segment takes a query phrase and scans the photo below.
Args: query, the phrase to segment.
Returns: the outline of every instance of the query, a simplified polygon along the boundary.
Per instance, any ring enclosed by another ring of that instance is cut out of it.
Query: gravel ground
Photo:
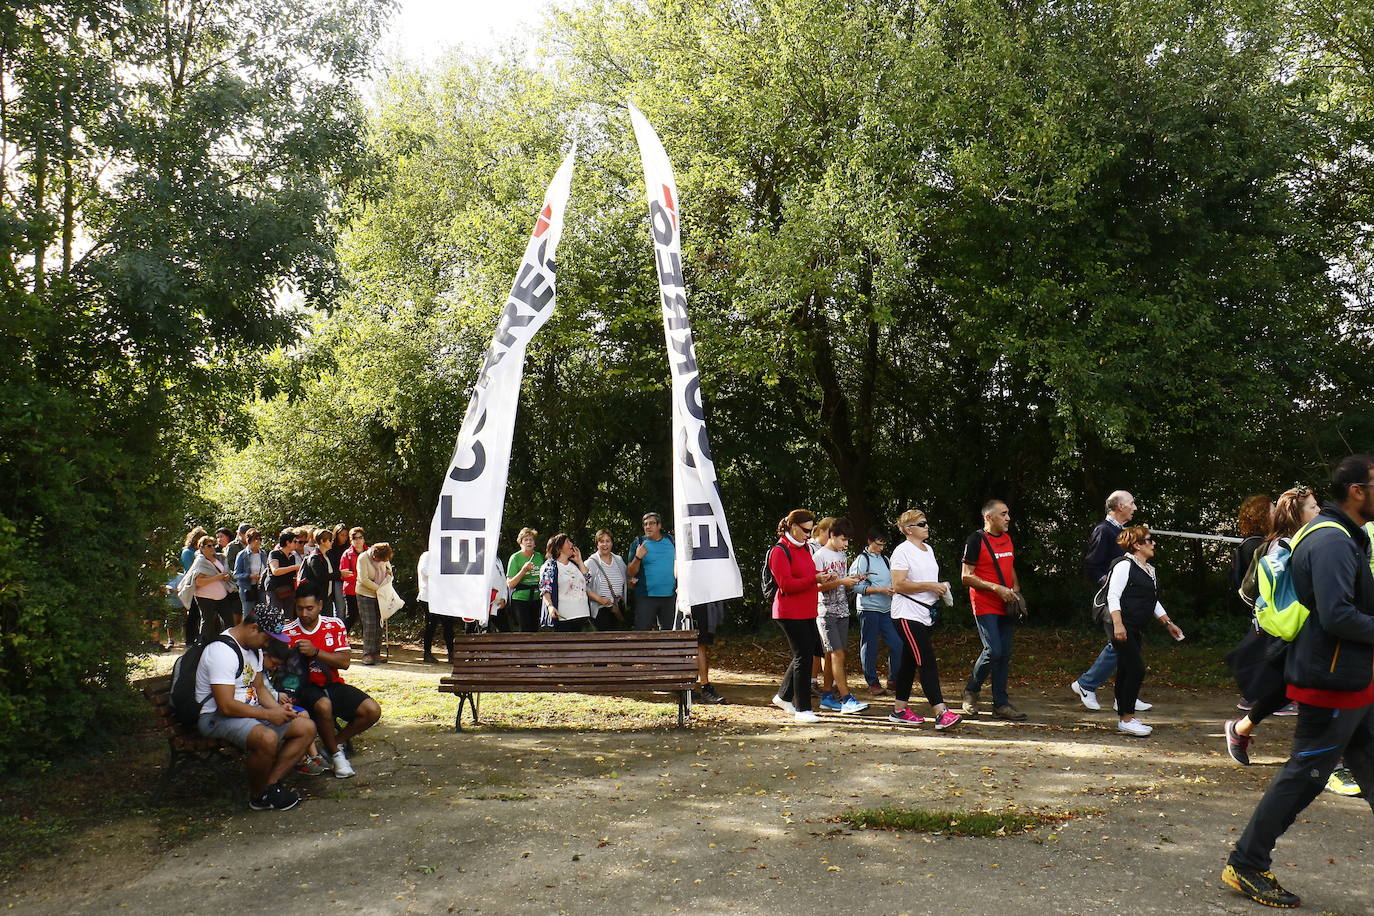
[[[1264,912],[1219,884],[1226,853],[1285,751],[1293,720],[1271,720],[1262,729],[1252,768],[1239,768],[1222,753],[1221,722],[1235,711],[1224,692],[1152,690],[1154,737],[1142,740],[1116,734],[1110,714],[1086,712],[1068,692],[1032,691],[1014,698],[1031,719],[1014,725],[982,717],[950,732],[890,727],[878,702],[864,714],[801,727],[766,705],[772,686],[760,677],[725,674],[716,680],[732,705],[697,709],[691,727],[607,731],[489,726],[455,735],[450,722],[379,724],[354,761],[359,775],[349,782],[325,776],[299,782],[309,797],[294,811],[233,814],[216,833],[167,849],[148,841],[152,827],[138,817],[86,830],[63,855],[37,863],[3,889],[14,913],[108,913],[124,908],[147,914],[234,912],[427,913],[787,913],[825,908],[868,914],[1236,914]],[[1323,794],[1279,845],[1274,870],[1314,914],[1374,914],[1374,839],[1368,802]],[[966,810],[1016,808],[1076,816],[1060,824],[1002,837],[965,838],[851,829],[836,818],[847,810],[885,805]],[[352,681],[433,690],[438,669],[399,661],[355,672]]]

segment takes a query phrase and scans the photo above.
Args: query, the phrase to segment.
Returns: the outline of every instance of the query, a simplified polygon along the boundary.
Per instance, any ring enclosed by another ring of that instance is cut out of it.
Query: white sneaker
[[[797,713],[794,704],[781,698],[780,696],[776,695],[772,699],[772,704],[787,713],[792,714]]]
[[[355,771],[351,766],[343,750],[341,749],[335,753],[331,757],[334,774],[337,778],[349,778],[355,775]]]
[[[1083,705],[1090,710],[1097,711],[1101,709],[1101,705],[1096,696],[1095,691],[1083,689],[1077,680],[1070,684],[1070,688],[1073,693],[1078,696]]]
[[[814,712],[807,710],[794,712],[794,721],[799,724],[814,724],[822,721],[821,717]]]
[[[1118,722],[1118,730],[1123,733],[1134,736],[1143,737],[1150,735],[1152,732],[1152,727],[1145,724],[1138,719],[1132,719]]]
[[[1136,711],[1147,711],[1153,708],[1153,705],[1138,698],[1137,699],[1135,705]]]

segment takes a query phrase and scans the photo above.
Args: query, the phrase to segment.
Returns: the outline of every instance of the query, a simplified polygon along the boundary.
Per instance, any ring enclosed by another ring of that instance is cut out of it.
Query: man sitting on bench
[[[275,694],[265,682],[263,649],[279,659],[290,653],[285,644],[261,630],[255,617],[251,614],[222,634],[231,638],[238,648],[218,639],[205,647],[196,670],[195,698],[201,709],[197,725],[201,734],[233,744],[245,751],[250,795],[249,807],[253,810],[288,810],[298,805],[300,798],[279,782],[304,755],[317,733],[310,719],[278,703]]]
[[[331,759],[335,777],[347,778],[354,775],[343,745],[379,721],[381,714],[379,703],[358,688],[345,683],[339,673],[351,665],[351,654],[346,625],[336,617],[320,615],[322,604],[313,584],[303,582],[295,593],[296,619],[283,628],[283,635],[308,664],[308,680],[301,685],[295,699],[296,704],[310,713]],[[335,716],[349,724],[336,734]]]

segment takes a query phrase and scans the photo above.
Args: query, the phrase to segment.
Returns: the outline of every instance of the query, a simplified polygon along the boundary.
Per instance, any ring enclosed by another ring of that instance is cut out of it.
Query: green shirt
[[[538,591],[540,570],[546,558],[536,549],[532,556],[528,558],[522,553],[518,551],[509,558],[506,574],[508,579],[517,574],[527,560],[533,564],[529,573],[520,580],[512,591],[511,598],[519,600],[527,600],[535,597]]]

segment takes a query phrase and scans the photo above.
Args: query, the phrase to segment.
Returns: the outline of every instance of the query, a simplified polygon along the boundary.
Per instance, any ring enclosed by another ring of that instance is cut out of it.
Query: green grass
[[[1046,813],[1023,811],[952,811],[885,807],[846,812],[838,816],[838,820],[858,829],[878,829],[917,833],[929,833],[959,836],[1000,836],[1028,831],[1044,825],[1059,823],[1091,812],[1084,810],[1056,813]]]
[[[571,730],[610,730],[631,731],[677,725],[677,698],[665,695],[652,699],[576,694],[513,694],[493,693],[480,696],[479,725],[515,729],[565,728]],[[385,719],[392,724],[434,725],[451,728],[458,703],[457,696],[437,691],[437,681],[416,681],[376,678],[358,678],[354,681],[376,699],[382,708]],[[464,728],[470,727],[470,713],[465,709]]]
[[[0,873],[10,874],[30,860],[55,853],[64,848],[71,835],[73,826],[70,820],[50,812],[46,812],[36,815],[20,815],[10,814],[0,815],[0,868]]]

